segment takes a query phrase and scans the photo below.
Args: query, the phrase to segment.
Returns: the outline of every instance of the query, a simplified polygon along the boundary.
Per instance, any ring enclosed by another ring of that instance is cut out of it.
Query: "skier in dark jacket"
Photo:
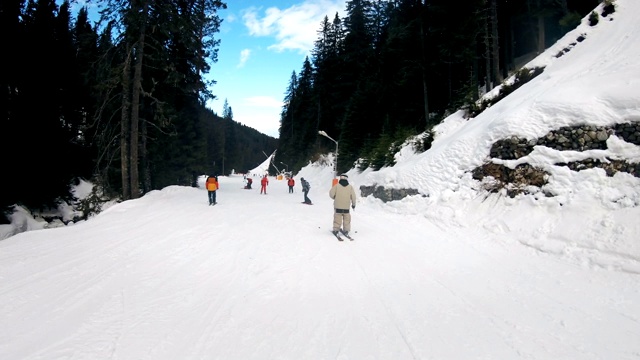
[[[311,205],[312,203],[308,196],[308,192],[310,191],[310,184],[302,177],[300,181],[301,181],[302,189],[304,196],[304,201],[303,203]]]

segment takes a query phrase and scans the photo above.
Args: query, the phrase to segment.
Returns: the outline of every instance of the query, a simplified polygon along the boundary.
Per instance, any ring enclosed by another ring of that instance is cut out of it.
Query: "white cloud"
[[[243,97],[239,99],[227,99],[233,111],[233,120],[244,125],[251,127],[265,134],[276,138],[279,137],[280,115],[283,106],[283,102],[271,96],[251,96],[249,97]],[[223,100],[218,98],[218,100],[209,102],[208,107],[212,109],[216,114],[221,115]]]
[[[228,34],[233,31],[232,30],[233,26],[231,25],[234,23],[238,20],[237,16],[232,13],[225,16],[223,20],[220,27],[220,33],[223,34]]]
[[[240,60],[237,66],[235,67],[239,68],[242,68],[248,60],[251,54],[251,50],[249,49],[243,49],[240,53]]]
[[[251,127],[267,135],[278,138],[279,134],[280,118],[280,113],[283,105],[282,101],[270,96],[253,96],[241,98],[239,104],[234,103],[234,101],[229,101],[233,111],[233,120],[244,125]],[[213,102],[209,106],[214,107]]]
[[[234,120],[238,122],[251,127],[263,133],[274,137],[278,137],[279,123],[280,113],[283,105],[282,101],[269,96],[252,96],[243,98],[237,112],[234,108]]]
[[[277,138],[279,135],[279,110],[270,107],[266,108],[263,106],[244,107],[238,108],[238,111],[234,110],[234,121],[253,128],[262,133]]]
[[[232,23],[236,21],[237,20],[237,16],[236,18],[235,14],[232,13],[225,17],[224,21],[227,22]]]
[[[244,22],[252,36],[271,36],[275,38],[276,42],[267,48],[279,52],[290,50],[296,50],[303,54],[311,50],[318,37],[318,31],[325,15],[332,21],[336,13],[343,13],[345,3],[341,0],[310,0],[283,10],[276,7],[271,7],[264,11],[264,16],[260,16],[260,8],[250,8],[245,11],[243,17]]]
[[[250,8],[245,10],[242,17],[245,25],[248,29],[250,35],[255,36],[268,36],[272,35],[275,31],[274,23],[276,17],[268,15],[275,12],[271,10],[278,10],[275,8],[269,8],[267,11],[267,16],[261,19],[259,17],[259,13],[260,9],[255,7]]]
[[[243,106],[266,107],[281,109],[283,105],[282,101],[274,99],[273,97],[267,96],[256,96],[252,97],[244,98],[244,102]]]

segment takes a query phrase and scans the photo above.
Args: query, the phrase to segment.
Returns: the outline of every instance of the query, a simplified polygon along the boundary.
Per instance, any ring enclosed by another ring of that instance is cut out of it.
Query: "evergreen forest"
[[[40,0],[1,0],[0,21],[4,63],[0,78],[2,89],[0,96],[0,144],[5,172],[0,201],[3,223],[15,204],[31,209],[55,206],[59,200],[72,200],[71,187],[77,179],[90,179],[100,190],[99,199],[135,199],[150,191],[172,185],[195,186],[198,175],[248,171],[264,161],[266,155],[276,150],[274,163],[286,163],[293,173],[325,153],[333,152],[339,143],[338,172],[356,167],[377,169],[393,163],[394,149],[410,136],[424,134],[418,146],[422,152],[430,147],[430,130],[451,112],[470,105],[574,27],[599,4],[599,0],[346,0],[344,18],[329,13],[318,26],[317,41],[300,68],[292,71],[285,93],[278,140],[234,121],[231,107],[226,104],[220,117],[204,105],[216,96],[211,92],[215,81],[203,79],[215,65],[221,40],[217,36],[222,20],[217,13],[228,5],[219,0],[94,0],[101,5],[100,22],[91,22],[86,8],[72,14],[70,1]]]
[[[4,172],[3,189],[0,193],[1,222],[8,223],[7,216],[16,204],[34,210],[55,207],[60,200],[73,201],[71,189],[77,179],[90,179],[101,191],[93,197],[98,201],[137,198],[150,191],[172,185],[195,185],[199,174],[217,175],[247,171],[265,160],[264,152],[272,153],[278,144],[276,139],[233,121],[231,108],[225,103],[224,115],[219,116],[204,106],[206,102],[214,97],[203,77],[216,61],[220,40],[215,37],[222,21],[216,13],[227,5],[219,0],[104,0],[99,22],[91,23],[86,7],[73,17],[69,0],[58,5],[54,0],[3,0],[0,4],[0,21],[4,60],[0,81],[2,92],[0,96],[0,142]]]
[[[297,72],[292,72],[284,100],[279,133],[279,143],[274,162],[290,164],[293,169],[300,168],[323,153],[332,152],[339,146],[336,172],[343,172],[355,167],[376,169],[393,164],[393,155],[408,137],[421,134],[414,143],[417,151],[427,151],[432,140],[431,129],[450,113],[474,104],[483,93],[488,92],[580,23],[581,19],[594,10],[601,1],[595,0],[347,0],[345,18],[328,15],[319,26],[314,47]]]

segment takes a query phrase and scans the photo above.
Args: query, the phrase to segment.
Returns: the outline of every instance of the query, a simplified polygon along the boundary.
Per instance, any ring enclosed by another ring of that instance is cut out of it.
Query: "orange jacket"
[[[219,184],[215,177],[208,177],[206,181],[206,187],[208,191],[216,191],[218,188],[219,190]]]

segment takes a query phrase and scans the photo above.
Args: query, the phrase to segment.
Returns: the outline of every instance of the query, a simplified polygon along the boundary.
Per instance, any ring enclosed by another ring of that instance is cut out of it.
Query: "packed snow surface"
[[[50,229],[24,211],[14,213],[14,223],[0,228],[0,357],[7,360],[66,359],[342,359],[639,359],[640,355],[640,178],[623,172],[609,178],[601,168],[576,172],[554,164],[586,158],[640,160],[639,147],[613,135],[607,140],[608,149],[585,152],[557,151],[537,146],[531,155],[504,165],[515,166],[520,160],[543,168],[551,174],[547,189],[556,197],[534,192],[513,197],[486,193],[469,172],[487,160],[493,142],[513,135],[533,140],[556,128],[588,123],[601,126],[640,121],[640,21],[640,1],[616,0],[616,11],[593,28],[584,23],[526,66],[546,66],[543,73],[472,120],[454,113],[435,129],[436,137],[431,150],[416,154],[409,143],[396,155],[397,165],[376,171],[349,171],[349,181],[357,188],[371,185],[415,189],[421,194],[386,203],[371,196],[359,199],[352,217],[352,241],[339,242],[331,233],[333,206],[328,194],[333,176],[331,162],[310,164],[295,175],[295,193],[289,195],[286,181],[271,177],[266,196],[260,194],[257,174],[252,191],[244,189],[243,175],[219,176],[218,205],[209,206],[201,177],[199,188],[172,186],[111,206],[90,220]],[[301,176],[310,181],[312,206],[302,204]],[[262,174],[266,168],[263,163],[250,173]],[[560,58],[554,56],[564,48],[572,49]],[[78,193],[88,193],[84,182]]]

